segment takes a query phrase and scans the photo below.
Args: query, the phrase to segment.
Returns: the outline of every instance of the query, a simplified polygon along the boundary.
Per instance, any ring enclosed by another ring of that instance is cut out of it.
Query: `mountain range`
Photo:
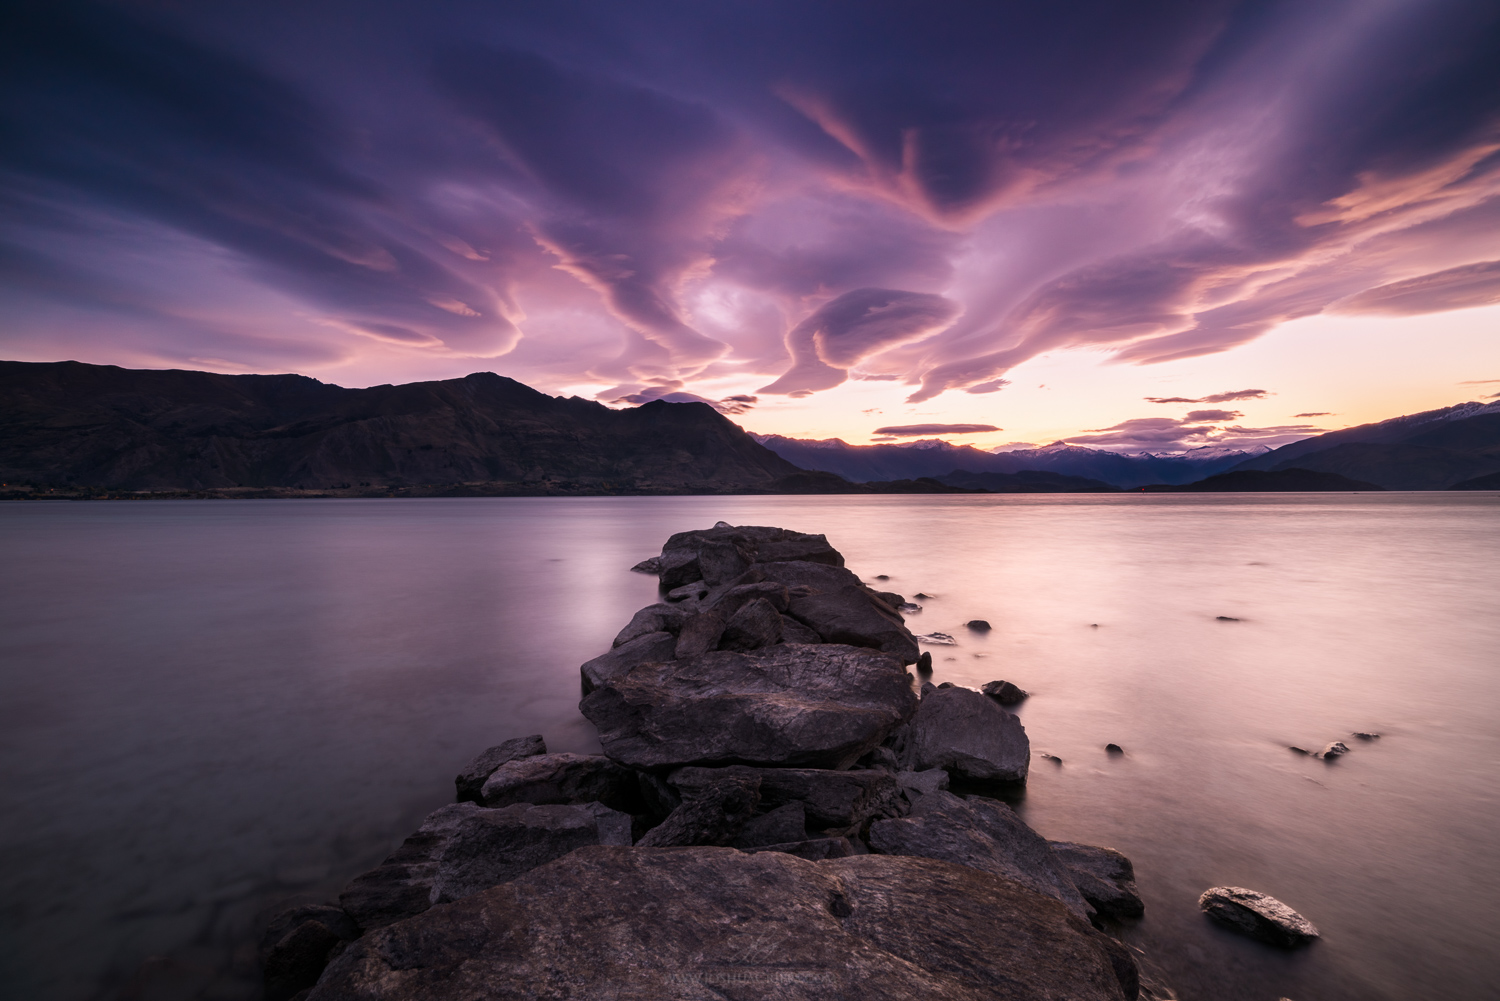
[[[931,477],[948,482],[947,476],[956,472],[1011,474],[1043,472],[1089,480],[1124,489],[1157,484],[1186,484],[1230,469],[1267,451],[1264,447],[1250,450],[1205,447],[1177,455],[1123,454],[1058,442],[1042,448],[995,452],[934,440],[863,446],[851,445],[840,439],[809,440],[770,435],[752,435],[759,442],[788,461],[806,469],[832,472],[855,482]],[[1096,488],[1078,483],[1074,488],[1087,490]]]
[[[1095,492],[1123,489],[1495,489],[1500,486],[1500,401],[1468,403],[1323,434],[1271,450],[1203,448],[1176,455],[1124,454],[1060,443],[1042,448],[993,452],[936,440],[864,446],[747,433],[708,404],[655,402],[619,411],[585,399],[551,397],[497,374],[479,373],[451,380],[348,389],[299,375],[230,375],[178,370],[135,370],[78,363],[0,362],[0,476],[6,496],[35,496],[35,490],[88,491],[309,492],[355,495],[798,493]]]
[[[271,489],[354,493],[539,494],[773,492],[785,477],[797,477],[798,492],[816,492],[819,480],[764,448],[707,404],[655,403],[620,411],[580,398],[554,398],[496,374],[480,373],[453,380],[347,389],[299,375],[229,375],[177,370],[135,370],[70,362],[43,363],[0,362],[0,481],[137,491]]]

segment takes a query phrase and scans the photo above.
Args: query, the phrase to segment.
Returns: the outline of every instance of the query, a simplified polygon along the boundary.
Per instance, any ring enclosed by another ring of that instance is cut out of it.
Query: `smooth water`
[[[937,681],[1013,680],[1035,694],[1018,708],[1037,754],[1021,812],[1046,837],[1116,846],[1134,859],[1148,912],[1127,934],[1190,1001],[1496,998],[1500,975],[1500,801],[1500,494],[762,497],[10,503],[0,509],[0,993],[29,1000],[255,998],[254,938],[266,910],[288,900],[329,899],[452,795],[451,775],[476,751],[510,736],[541,731],[552,750],[596,751],[592,730],[577,713],[578,664],[602,651],[635,609],[656,599],[655,579],[627,571],[673,532],[724,520],[826,533],[857,573],[907,595],[934,594],[909,621],[915,632],[951,632],[959,645],[933,648]],[[1195,908],[1201,890],[1224,883],[1275,894],[1320,926],[1324,939],[1300,952],[1280,952],[1211,927]],[[1290,753],[1340,738],[1354,750],[1331,763]],[[988,635],[961,628],[972,617],[992,622]]]

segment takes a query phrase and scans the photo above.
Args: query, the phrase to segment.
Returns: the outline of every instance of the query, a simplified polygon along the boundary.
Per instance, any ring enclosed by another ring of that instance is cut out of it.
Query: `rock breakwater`
[[[598,729],[603,755],[549,754],[540,735],[515,737],[481,753],[456,777],[457,802],[437,810],[380,866],[354,879],[335,905],[302,908],[277,917],[262,943],[269,1001],[394,1001],[561,997],[656,999],[718,996],[730,984],[735,998],[1018,999],[1022,998],[1135,999],[1140,976],[1128,950],[1102,930],[1101,917],[1140,914],[1130,861],[1109,849],[1047,843],[998,798],[949,792],[950,776],[971,789],[1025,781],[1030,750],[1025,728],[992,697],[958,687],[918,686],[906,667],[918,660],[917,643],[889,595],[865,587],[822,535],[722,524],[678,535],[636,570],[658,574],[666,599],[637,612],[606,653],[582,666],[582,712]]]

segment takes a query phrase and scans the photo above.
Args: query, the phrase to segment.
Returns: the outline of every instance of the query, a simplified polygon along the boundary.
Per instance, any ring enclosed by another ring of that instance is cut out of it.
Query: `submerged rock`
[[[1014,705],[1029,697],[1029,693],[1013,683],[1003,680],[996,680],[986,683],[981,690],[983,694],[992,698],[1002,705]]]
[[[1003,876],[1057,900],[1082,919],[1090,916],[1090,909],[1061,862],[1054,855],[1046,841],[1022,822],[1005,803],[976,796],[960,797],[948,792],[935,792],[921,797],[907,818],[875,821],[870,828],[868,843],[873,851],[890,855],[911,855],[940,859]]]
[[[934,632],[917,636],[918,641],[924,643],[931,645],[945,645],[950,646],[957,645],[956,639],[949,634],[938,632]]]
[[[660,769],[693,764],[743,763],[844,769],[881,742],[891,730],[912,716],[917,704],[899,660],[874,651],[836,644],[780,644],[747,653],[718,651],[687,661],[643,665],[584,697],[579,709],[599,730],[602,748],[612,759],[633,768]]]
[[[432,885],[436,875],[438,860],[459,825],[482,810],[478,805],[466,802],[445,806],[429,815],[420,827],[377,867],[354,878],[338,897],[340,906],[365,932],[423,912],[432,905]]]
[[[1198,905],[1208,916],[1220,924],[1266,943],[1283,947],[1293,947],[1308,943],[1320,936],[1314,925],[1291,908],[1273,897],[1240,887],[1214,887],[1202,894]]]
[[[547,753],[543,736],[537,734],[508,740],[486,750],[472,760],[455,778],[457,801],[479,801],[483,784],[493,772],[508,761]]]
[[[1144,905],[1134,880],[1133,864],[1125,855],[1112,849],[1066,842],[1049,842],[1050,849],[1085,900],[1102,915],[1118,918],[1135,918],[1144,914]]]
[[[287,1001],[299,992],[314,985],[337,947],[360,936],[360,928],[341,908],[330,905],[311,905],[292,908],[273,917],[262,937],[259,954],[264,979],[265,1001]]]
[[[932,859],[861,856],[812,863],[775,850],[748,854],[727,848],[658,849],[588,846],[500,886],[363,937],[331,964],[308,1001],[412,1001],[436,998],[518,999],[544,997],[645,999],[728,996],[743,1000],[856,998],[878,1001],[1002,1001],[1051,997],[1082,1001],[1116,1001],[1137,996],[1137,971],[1123,947],[1080,921],[1055,901],[997,875]]]
[[[925,692],[915,715],[901,736],[900,756],[904,766],[915,771],[939,767],[969,779],[995,781],[1024,781],[1029,767],[1030,745],[1023,726],[1017,717],[1001,708],[994,700],[969,689],[955,687]]]

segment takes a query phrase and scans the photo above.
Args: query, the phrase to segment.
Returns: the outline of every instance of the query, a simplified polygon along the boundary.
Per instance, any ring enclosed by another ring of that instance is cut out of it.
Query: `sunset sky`
[[[1324,430],[1500,394],[1500,6],[1490,0],[1187,2],[464,2],[148,0],[104,4],[43,0],[7,4],[0,16],[0,172],[0,358],[242,373],[297,372],[350,387],[498,372],[543,390],[628,405],[656,398],[712,400],[750,431],[868,443],[880,427],[977,423],[1000,430],[942,436],[983,447],[1068,440],[1126,450],[1281,443]]]

